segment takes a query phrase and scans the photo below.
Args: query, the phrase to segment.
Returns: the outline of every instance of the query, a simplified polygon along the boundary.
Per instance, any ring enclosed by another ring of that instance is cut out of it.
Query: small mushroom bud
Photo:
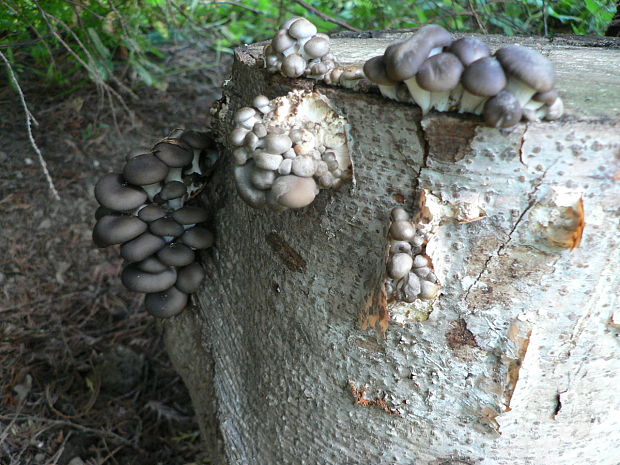
[[[281,53],[288,49],[296,44],[296,40],[288,34],[287,30],[279,30],[276,35],[271,41],[271,45],[274,51],[278,53]]]
[[[268,98],[263,95],[259,95],[254,98],[252,105],[256,108],[263,113],[268,113],[270,110],[269,105],[270,107],[270,102]],[[262,111],[265,110],[267,111]]]
[[[277,170],[283,160],[283,156],[265,152],[259,152],[254,155],[254,159],[256,166],[261,169],[268,170]]]
[[[249,154],[247,150],[244,147],[240,147],[234,150],[233,151],[233,157],[237,165],[243,165],[247,162],[249,158]]]
[[[270,134],[264,138],[263,142],[264,146],[264,150],[270,153],[277,154],[283,154],[292,147],[292,141],[288,135],[282,134]]]
[[[419,297],[424,300],[429,300],[434,298],[438,296],[439,290],[439,286],[436,284],[425,280],[421,280],[420,283],[421,287],[421,291]]]
[[[274,182],[271,189],[271,194],[278,203],[285,207],[292,208],[301,208],[307,206],[313,201],[318,192],[318,188],[315,182],[312,178],[303,178],[292,175],[278,177]]]
[[[260,142],[260,140],[258,136],[252,132],[248,132],[245,137],[244,140],[244,144],[243,144],[249,151],[253,151],[254,150],[259,146]]]
[[[425,278],[430,272],[430,268],[425,266],[424,267],[414,268],[413,270],[415,274],[421,278]]]
[[[391,214],[391,218],[393,222],[400,221],[405,221],[410,219],[409,214],[404,209],[400,207],[397,207],[392,210]]]
[[[304,45],[304,50],[308,55],[309,57],[313,59],[322,57],[328,53],[330,49],[330,45],[329,40],[322,37],[313,37],[307,41]]]
[[[292,172],[296,175],[302,177],[310,177],[314,175],[316,170],[316,166],[314,161],[312,158],[299,156],[292,161]]]
[[[292,167],[292,161],[294,160],[288,159],[284,159],[278,168],[278,173],[281,175],[287,175],[291,173]]]
[[[254,186],[258,189],[265,190],[269,189],[272,185],[276,177],[276,173],[274,171],[255,168],[250,176],[250,180]]]
[[[231,131],[231,132],[229,136],[229,139],[232,145],[236,146],[240,146],[244,145],[245,141],[245,138],[249,131],[247,129],[243,128],[236,128]]]
[[[494,97],[488,100],[484,105],[483,114],[487,125],[493,127],[500,128],[504,128],[513,126],[521,120],[522,114],[522,109],[520,103],[512,93],[504,90],[503,90]]]
[[[417,275],[413,273],[409,273],[408,277],[407,282],[403,288],[403,300],[410,303],[415,301],[417,297],[421,291],[421,284],[420,280]]]
[[[420,268],[428,266],[429,262],[428,258],[422,255],[416,255],[414,259],[413,266],[413,268]]]
[[[297,54],[291,54],[284,59],[282,63],[281,72],[286,76],[292,78],[296,78],[302,76],[305,70],[306,66],[306,62],[302,56]]]
[[[317,33],[317,27],[305,18],[300,18],[293,23],[292,23],[288,30],[288,34],[292,37],[298,39],[302,39],[313,36]]]
[[[254,125],[252,132],[259,138],[263,138],[267,136],[267,129],[265,125],[265,124],[258,122]]]
[[[411,223],[412,222],[406,221],[401,220],[399,221],[395,221],[391,224],[389,232],[391,238],[402,241],[408,241],[412,240],[415,234],[415,229]]]
[[[391,278],[395,279],[399,279],[404,277],[408,274],[411,269],[413,262],[412,258],[409,254],[405,253],[399,253],[392,256],[388,264],[388,274]]]
[[[145,296],[145,309],[153,316],[159,318],[168,318],[176,315],[182,311],[187,305],[188,299],[188,295],[175,287],[171,287],[168,289],[160,292],[152,293],[147,293]]]
[[[412,248],[410,243],[405,241],[397,241],[392,244],[390,248],[390,254],[394,254],[401,253],[411,254]],[[414,265],[415,267],[415,263],[414,261]]]

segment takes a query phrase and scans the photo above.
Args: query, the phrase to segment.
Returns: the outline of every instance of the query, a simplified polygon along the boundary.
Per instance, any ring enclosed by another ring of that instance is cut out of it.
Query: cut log
[[[190,391],[207,449],[214,463],[243,464],[563,465],[574,464],[618,465],[620,438],[620,309],[620,40],[518,38],[519,43],[539,50],[554,63],[567,114],[560,121],[524,124],[502,131],[485,127],[479,117],[433,112],[423,118],[417,107],[384,99],[372,85],[357,92],[303,79],[291,80],[267,73],[260,65],[260,45],[237,49],[232,77],[213,116],[222,142],[228,149],[203,197],[216,231],[215,252],[202,254],[207,276],[194,306],[163,324],[168,352]],[[314,90],[326,96],[348,122],[355,179],[338,190],[322,190],[310,207],[278,213],[252,209],[237,196],[232,175],[233,161],[226,138],[234,110],[249,105],[257,94],[278,97],[294,89]],[[439,297],[430,301],[386,302],[383,291],[391,209],[402,206],[430,231],[425,249],[441,287]],[[356,65],[382,52],[398,35],[377,34],[373,37],[347,37],[333,40],[333,51],[341,64]],[[515,42],[515,38],[483,37],[493,47]]]

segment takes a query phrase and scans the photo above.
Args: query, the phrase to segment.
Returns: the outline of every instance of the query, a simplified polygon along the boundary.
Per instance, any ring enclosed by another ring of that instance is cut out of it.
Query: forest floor
[[[62,200],[54,200],[27,135],[24,113],[16,91],[4,79],[0,87],[0,465],[53,464],[87,465],[112,464],[175,464],[208,463],[201,457],[199,433],[187,391],[167,358],[156,321],[144,311],[141,294],[130,293],[121,286],[119,275],[121,263],[117,248],[95,249],[90,237],[97,205],[93,195],[94,184],[101,175],[122,169],[126,153],[139,147],[148,147],[177,127],[200,129],[207,125],[210,104],[220,96],[219,89],[232,61],[228,55],[219,60],[211,49],[198,43],[169,46],[164,66],[171,71],[164,90],[135,85],[138,98],[126,99],[136,118],[124,114],[117,103],[115,112],[91,83],[64,95],[35,81],[24,72],[19,76],[30,110],[39,123],[33,134],[46,160]]]

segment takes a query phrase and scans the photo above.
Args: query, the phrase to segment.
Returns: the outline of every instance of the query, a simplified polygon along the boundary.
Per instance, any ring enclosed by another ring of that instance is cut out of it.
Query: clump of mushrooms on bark
[[[346,133],[347,121],[333,110],[326,97],[317,93],[298,91],[293,91],[286,95],[270,101],[266,96],[260,95],[255,98],[251,107],[243,107],[236,111],[233,118],[235,127],[229,135],[235,164],[234,173],[238,193],[243,200],[254,208],[268,207],[276,211],[303,208],[313,201],[321,188],[338,188],[353,175]]]
[[[521,120],[534,121],[541,119],[554,120],[563,114],[563,103],[555,88],[555,72],[552,64],[541,54],[531,49],[518,45],[511,45],[500,48],[493,54],[488,46],[472,36],[453,41],[449,32],[437,25],[428,25],[419,29],[413,36],[389,45],[383,54],[370,59],[365,63],[363,69],[367,78],[377,84],[381,93],[386,97],[394,100],[417,103],[425,114],[432,109],[439,111],[457,111],[483,115],[487,125],[500,128],[511,127]],[[403,84],[409,92],[403,92]]]
[[[119,244],[124,263],[121,279],[123,284],[132,291],[145,293],[145,308],[155,317],[165,318],[178,314],[187,306],[189,295],[197,291],[204,276],[203,268],[195,260],[195,251],[212,247],[214,240],[213,233],[200,224],[207,220],[207,213],[202,207],[186,205],[187,201],[200,190],[206,172],[218,157],[213,140],[207,133],[188,130],[179,130],[155,144],[152,150],[129,155],[121,173],[106,174],[95,184],[94,195],[100,206],[95,214],[97,221],[93,230],[93,242],[101,248]]]

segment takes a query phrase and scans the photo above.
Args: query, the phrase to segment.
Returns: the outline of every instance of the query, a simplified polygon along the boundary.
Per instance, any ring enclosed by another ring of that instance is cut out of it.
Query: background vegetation
[[[237,1],[213,0],[0,0],[0,51],[6,55],[18,74],[26,68],[33,70],[42,80],[75,87],[76,70],[87,70],[88,76],[82,78],[82,83],[89,80],[99,83],[114,81],[119,69],[130,72],[146,85],[157,85],[161,78],[172,71],[162,67],[160,47],[172,41],[207,39],[218,52],[227,53],[236,45],[269,38],[278,24],[292,15],[304,15],[313,21],[321,31],[332,32],[342,29],[399,29],[416,27],[429,22],[434,22],[454,31],[511,34],[554,34],[558,33],[603,34],[616,9],[616,0],[329,0],[241,0]]]

